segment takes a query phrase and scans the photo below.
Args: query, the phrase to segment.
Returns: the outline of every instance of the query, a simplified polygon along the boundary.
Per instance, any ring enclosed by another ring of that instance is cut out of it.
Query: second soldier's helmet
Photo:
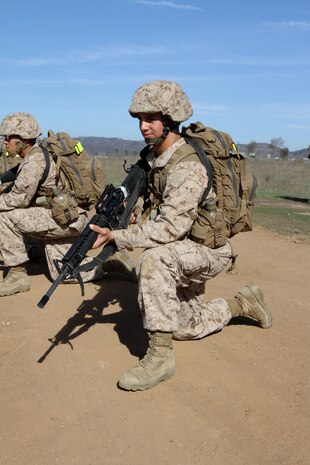
[[[2,121],[0,125],[0,135],[7,136],[13,135],[17,135],[24,139],[33,139],[39,136],[42,132],[35,118],[31,114],[23,112],[16,112],[6,116]]]
[[[164,116],[168,116],[173,121],[179,123],[184,122],[192,116],[193,112],[192,107],[186,94],[178,83],[166,80],[155,80],[144,84],[138,88],[134,95],[128,112],[134,117],[137,117],[139,113],[152,113],[161,112]]]

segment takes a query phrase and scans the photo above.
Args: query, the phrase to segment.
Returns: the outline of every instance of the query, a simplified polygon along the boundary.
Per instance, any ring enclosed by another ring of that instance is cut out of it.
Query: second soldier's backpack
[[[67,184],[78,206],[85,210],[89,210],[93,208],[97,202],[103,191],[105,186],[105,179],[103,167],[100,161],[86,152],[79,141],[75,140],[66,132],[61,132],[55,133],[49,129],[46,143],[46,147],[52,156],[56,164],[56,184],[60,178],[63,184]]]

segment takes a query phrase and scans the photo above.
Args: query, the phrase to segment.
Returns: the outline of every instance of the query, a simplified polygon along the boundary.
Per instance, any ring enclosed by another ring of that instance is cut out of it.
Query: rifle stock
[[[0,175],[0,185],[5,184],[5,186],[0,192],[0,194],[7,193],[11,190],[14,184],[14,182],[17,176],[17,172],[19,167],[19,163],[18,165],[16,165],[12,168],[6,171]]]
[[[17,177],[17,173],[19,166],[19,164],[18,164],[1,174],[0,175],[0,184],[10,183],[14,181],[15,181],[16,177]]]

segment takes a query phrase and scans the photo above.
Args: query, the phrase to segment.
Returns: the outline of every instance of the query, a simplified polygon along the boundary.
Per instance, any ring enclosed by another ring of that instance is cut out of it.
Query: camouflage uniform
[[[50,273],[53,280],[59,275],[52,261],[56,258],[62,258],[71,245],[73,240],[87,224],[88,220],[87,213],[80,209],[78,220],[67,226],[61,226],[54,221],[50,209],[34,205],[40,181],[42,178],[46,163],[42,150],[35,144],[26,157],[21,160],[16,180],[11,191],[0,196],[0,249],[6,266],[12,267],[29,261],[23,235],[43,239],[45,243],[45,252]],[[53,189],[56,187],[55,180],[56,171],[55,164],[51,159],[50,169],[46,179],[42,184],[41,188]],[[104,272],[94,269],[82,275],[84,281],[101,278]]]
[[[185,142],[179,131],[179,124],[192,116],[192,108],[187,96],[179,84],[170,81],[156,80],[143,85],[135,92],[129,110],[130,115],[139,119],[140,130],[146,143],[153,146],[147,159],[151,167],[149,182],[150,195],[145,204],[145,214],[151,205],[156,214],[144,224],[138,224],[127,230],[113,231],[113,235],[104,230],[97,229],[102,236],[102,244],[113,238],[120,249],[139,247],[146,248],[141,256],[139,278],[139,300],[144,326],[149,331],[149,343],[144,357],[133,367],[125,371],[119,379],[118,386],[123,390],[138,391],[148,389],[173,376],[175,369],[175,360],[172,339],[198,339],[222,328],[234,316],[247,316],[257,321],[262,328],[270,328],[272,323],[271,314],[264,301],[261,289],[254,284],[249,284],[232,299],[226,300],[219,298],[204,303],[205,283],[224,269],[233,253],[229,243],[214,250],[190,239],[190,233],[198,214],[198,207],[202,200],[208,183],[208,175],[203,165],[195,158],[180,158],[176,164],[170,161],[176,152]]]
[[[192,161],[184,161],[172,167],[168,174],[162,203],[159,207],[157,217],[141,225],[135,225],[127,230],[114,231],[116,242],[119,249],[125,248],[130,250],[136,247],[146,248],[141,257],[139,273],[139,301],[145,329],[152,331],[173,332],[176,339],[198,339],[222,328],[232,317],[225,299],[216,299],[204,304],[205,282],[220,273],[227,264],[231,256],[231,248],[229,244],[214,250],[185,238],[196,216],[199,202],[207,185],[208,177],[200,162]],[[181,139],[168,148],[159,158],[149,156],[148,161],[152,169],[165,166],[172,155],[185,141]]]

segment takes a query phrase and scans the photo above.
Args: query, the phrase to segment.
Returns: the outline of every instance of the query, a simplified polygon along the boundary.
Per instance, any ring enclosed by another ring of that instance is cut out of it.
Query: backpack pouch
[[[212,214],[204,208],[198,210],[198,215],[191,229],[189,236],[192,240],[208,247],[214,249],[221,247],[225,245],[227,241],[227,230],[222,211],[218,209]]]
[[[61,196],[57,195],[53,196],[50,201],[51,214],[52,214],[54,220],[61,225],[67,225],[72,222],[77,220],[78,216],[78,211],[77,204],[74,198],[70,194],[62,193],[61,192]]]

